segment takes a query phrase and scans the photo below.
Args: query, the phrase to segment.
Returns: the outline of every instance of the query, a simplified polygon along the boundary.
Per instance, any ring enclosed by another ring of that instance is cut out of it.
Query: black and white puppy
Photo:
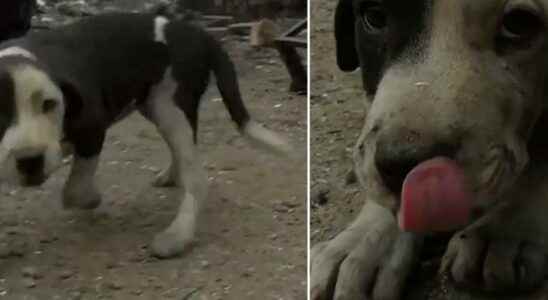
[[[199,101],[208,85],[211,71],[215,74],[218,87],[228,111],[242,133],[252,140],[279,152],[289,152],[290,148],[284,140],[252,120],[242,101],[234,65],[218,41],[199,28],[182,21],[171,21],[161,15],[114,14],[90,18],[56,30],[31,34],[0,45],[0,160],[4,170],[14,170],[18,181],[24,185],[41,185],[59,165],[62,157],[62,145],[70,144],[74,154],[71,172],[64,189],[63,203],[66,208],[94,209],[100,205],[101,198],[94,181],[94,177],[107,128],[136,108],[156,126],[171,150],[172,160],[170,167],[157,177],[157,185],[175,184],[186,189],[179,197],[182,204],[173,223],[155,238],[152,248],[154,254],[161,257],[169,257],[180,253],[193,241],[198,213],[207,195],[207,178],[195,149]]]

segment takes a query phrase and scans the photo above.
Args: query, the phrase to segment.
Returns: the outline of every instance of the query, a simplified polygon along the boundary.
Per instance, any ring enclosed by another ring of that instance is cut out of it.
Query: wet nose
[[[378,141],[375,156],[375,163],[378,171],[385,185],[394,193],[400,194],[405,179],[412,169],[421,163],[432,158],[441,156],[445,157],[454,158],[457,148],[454,144],[445,142],[431,143],[422,143],[419,141],[415,143],[393,140],[381,137]]]
[[[45,178],[44,171],[45,159],[43,154],[30,156],[22,157],[16,159],[17,170],[23,175],[24,179],[23,184],[33,186],[42,184]]]

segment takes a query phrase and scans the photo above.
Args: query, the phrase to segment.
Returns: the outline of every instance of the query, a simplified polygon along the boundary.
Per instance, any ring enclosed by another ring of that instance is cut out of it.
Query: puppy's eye
[[[544,23],[536,13],[528,9],[520,8],[516,8],[507,12],[504,16],[502,21],[501,34],[502,37],[510,41],[517,42],[526,42],[530,41],[539,35],[542,31],[544,27]]]
[[[370,32],[377,33],[385,29],[387,25],[388,20],[387,15],[381,3],[377,1],[365,1],[361,8],[361,18],[365,31]]]
[[[57,101],[53,99],[45,99],[42,104],[42,109],[43,113],[49,113],[55,110],[58,106],[58,101]]]

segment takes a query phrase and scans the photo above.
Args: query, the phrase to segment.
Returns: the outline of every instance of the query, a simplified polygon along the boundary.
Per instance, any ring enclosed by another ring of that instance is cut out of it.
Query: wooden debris
[[[206,31],[218,39],[220,39],[224,37],[229,34],[229,30],[228,27],[209,27],[205,29],[207,30]]]
[[[307,84],[308,78],[306,69],[303,64],[300,55],[295,48],[307,48],[307,39],[298,37],[299,34],[307,28],[307,20],[303,19],[280,36],[280,29],[278,25],[269,19],[263,19],[253,25],[250,36],[250,42],[253,47],[269,47],[277,49],[292,79],[289,91],[301,94],[307,94]]]
[[[231,33],[232,34],[244,36],[249,36],[249,35],[254,24],[255,23],[252,22],[248,23],[238,23],[232,24],[228,26],[230,34]]]
[[[234,22],[234,17],[230,16],[220,15],[204,15],[202,18],[207,24],[208,27],[223,27],[228,26]]]
[[[253,25],[250,35],[250,40],[251,46],[256,47],[275,47],[276,39],[280,36],[281,30],[277,24],[271,20],[267,19],[263,19]]]

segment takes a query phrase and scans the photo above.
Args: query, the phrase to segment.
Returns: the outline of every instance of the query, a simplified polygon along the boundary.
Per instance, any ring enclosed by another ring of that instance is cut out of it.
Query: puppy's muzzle
[[[26,156],[17,158],[16,163],[17,169],[22,178],[21,184],[28,186],[36,186],[40,185],[44,182],[46,178],[44,169],[45,169],[45,154],[38,154],[36,155]]]
[[[375,161],[376,167],[386,187],[392,192],[398,196],[401,192],[404,180],[411,170],[421,163],[435,157],[442,157],[455,158],[458,148],[457,144],[443,141],[433,142],[426,142],[416,134],[391,136],[381,134],[378,140],[375,155]],[[408,138],[413,135],[415,138]],[[402,136],[407,138],[401,138]]]

